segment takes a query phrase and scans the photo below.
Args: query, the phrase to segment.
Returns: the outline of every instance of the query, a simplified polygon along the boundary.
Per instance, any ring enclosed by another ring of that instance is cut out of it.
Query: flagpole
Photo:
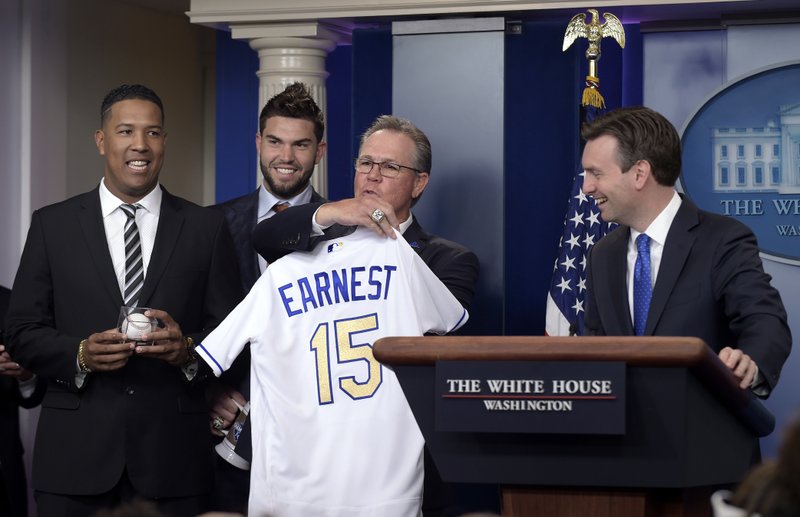
[[[559,243],[558,254],[554,268],[546,306],[546,335],[583,335],[583,325],[586,263],[592,246],[617,225],[604,223],[594,201],[582,192],[583,171],[579,170],[574,179],[565,217],[563,233]],[[578,38],[586,38],[589,43],[586,53],[589,66],[581,101],[581,123],[591,121],[602,113],[605,108],[605,102],[600,92],[598,65],[601,54],[601,40],[605,37],[613,37],[624,49],[625,41],[624,29],[619,19],[611,13],[603,13],[604,22],[600,23],[597,9],[588,9],[591,17],[587,24],[585,13],[579,13],[570,20],[565,33],[562,51],[566,51]]]
[[[604,23],[600,23],[598,11],[594,9],[587,9],[591,16],[590,22],[586,24],[586,16],[583,12],[576,15],[568,23],[563,42],[562,51],[566,51],[576,39],[586,38],[589,43],[586,52],[589,68],[586,78],[586,86],[583,92],[582,105],[605,109],[605,103],[599,89],[599,78],[598,65],[601,55],[601,43],[603,37],[611,37],[618,42],[621,48],[625,48],[625,37],[624,28],[621,22],[615,15],[607,12],[603,13]]]

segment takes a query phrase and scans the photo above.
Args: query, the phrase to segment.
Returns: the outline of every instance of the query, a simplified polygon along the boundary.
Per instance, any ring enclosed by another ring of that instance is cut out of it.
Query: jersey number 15
[[[378,329],[377,313],[333,321],[333,337],[335,341],[336,360],[338,364],[363,361],[368,373],[366,380],[360,383],[354,376],[345,376],[338,378],[339,388],[354,400],[368,398],[374,395],[382,383],[382,368],[380,363],[373,357],[371,343],[353,343],[354,338],[358,334]],[[330,323],[325,322],[318,325],[310,341],[310,350],[315,353],[316,363],[318,396],[320,405],[334,403],[333,396],[330,357],[330,338],[329,329]]]

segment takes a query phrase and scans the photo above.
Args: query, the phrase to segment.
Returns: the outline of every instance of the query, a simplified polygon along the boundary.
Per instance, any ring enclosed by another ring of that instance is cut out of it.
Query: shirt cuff
[[[750,390],[757,396],[762,398],[768,396],[770,392],[770,388],[763,375],[758,368],[756,364],[756,374],[750,386]]]
[[[197,358],[181,367],[181,370],[184,376],[187,381],[192,381],[198,373],[199,368],[199,364]]]
[[[323,226],[317,223],[316,217],[319,207],[314,213],[312,217],[312,229],[311,236],[320,236],[324,235],[324,231],[333,225]]]
[[[18,381],[19,385],[18,387],[22,399],[29,399],[33,394],[35,390],[37,382],[37,376],[34,374],[30,379],[23,381]]]
[[[77,371],[75,377],[75,384],[78,389],[82,388],[85,382],[85,380],[88,374],[88,372]]]

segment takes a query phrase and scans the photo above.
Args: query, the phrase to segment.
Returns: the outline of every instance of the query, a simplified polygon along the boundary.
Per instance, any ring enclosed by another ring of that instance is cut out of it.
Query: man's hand
[[[736,378],[740,380],[739,387],[742,389],[748,389],[751,385],[757,373],[757,367],[755,363],[749,356],[738,349],[734,349],[730,347],[725,347],[719,353],[719,357],[722,361],[732,372]]]
[[[221,429],[228,429],[232,424],[241,408],[246,404],[246,400],[242,394],[234,389],[220,383],[216,383],[213,388],[208,388],[207,397],[211,409],[209,414],[210,418],[209,423],[212,434],[220,437],[225,436]],[[218,428],[214,426],[215,420],[220,423]]]
[[[348,226],[356,225],[365,227],[370,229],[380,236],[387,236],[395,240],[395,233],[391,228],[398,228],[400,221],[398,221],[393,208],[383,200],[374,196],[363,196],[352,198],[324,204],[317,210],[315,219],[317,224],[323,227],[327,227],[335,223]],[[372,214],[377,209],[385,214],[379,223],[372,219]]]
[[[145,357],[150,357],[162,360],[174,366],[183,367],[189,360],[189,355],[180,326],[165,310],[150,309],[144,312],[146,316],[158,319],[163,323],[164,327],[142,335],[139,341],[153,341],[153,345],[140,345],[135,347],[135,354]]]
[[[13,361],[6,350],[4,345],[0,344],[0,376],[5,376],[14,378],[20,381],[28,381],[33,375],[31,372],[23,368],[17,363]]]
[[[110,329],[106,331],[90,335],[86,340],[83,346],[83,363],[90,371],[110,371],[117,370],[125,366],[133,353],[134,344],[124,342],[124,335],[120,333],[117,329]]]

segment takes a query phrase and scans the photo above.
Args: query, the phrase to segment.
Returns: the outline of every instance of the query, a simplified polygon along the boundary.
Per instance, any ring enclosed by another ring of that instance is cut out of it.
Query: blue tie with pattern
[[[637,254],[634,269],[634,276],[633,297],[634,305],[633,309],[634,313],[634,326],[635,334],[640,336],[644,334],[652,294],[651,275],[650,248],[650,238],[645,234],[641,234],[636,238]]]

